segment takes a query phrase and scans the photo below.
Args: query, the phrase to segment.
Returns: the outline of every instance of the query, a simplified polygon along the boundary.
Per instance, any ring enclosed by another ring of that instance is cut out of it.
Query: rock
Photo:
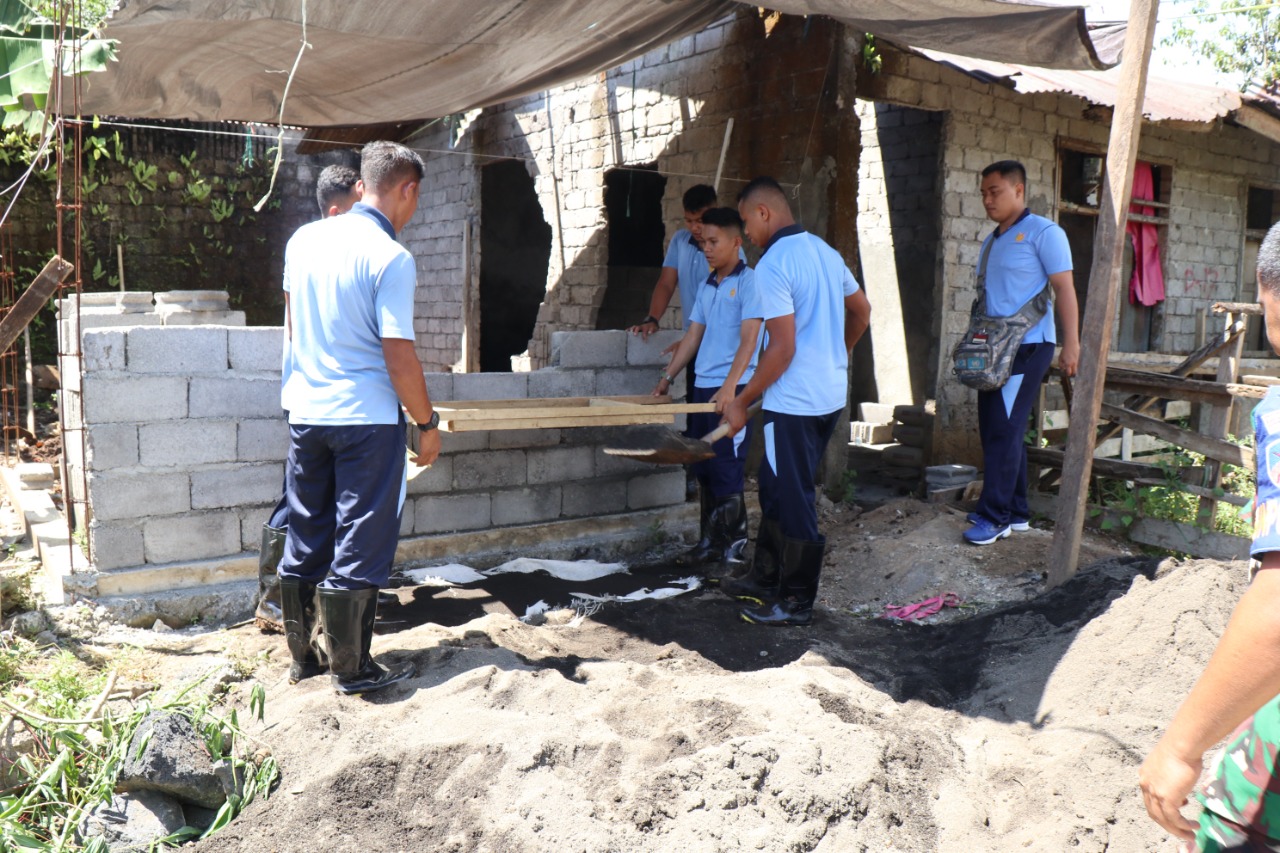
[[[188,719],[180,715],[152,713],[140,723],[130,744],[127,760],[120,772],[117,782],[117,791],[157,791],[173,797],[183,802],[215,810],[224,803],[230,790],[230,774],[219,770],[208,754],[203,738]]]
[[[156,840],[172,834],[187,824],[182,807],[174,798],[152,791],[138,791],[113,795],[110,801],[95,808],[85,820],[82,830],[86,840],[100,836],[114,853],[150,850]]]
[[[16,634],[30,638],[50,630],[52,626],[50,620],[42,611],[33,610],[17,614],[10,619],[9,628]]]
[[[172,632],[174,629],[167,624],[161,619],[157,619],[151,628],[154,632],[163,633]]]

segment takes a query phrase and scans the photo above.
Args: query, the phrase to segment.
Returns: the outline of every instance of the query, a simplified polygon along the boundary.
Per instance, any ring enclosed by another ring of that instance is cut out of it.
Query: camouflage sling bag
[[[1050,308],[1051,285],[1047,283],[1042,291],[1026,303],[1013,315],[1000,318],[986,314],[985,276],[988,257],[995,238],[984,246],[977,274],[977,294],[971,308],[971,316],[968,329],[952,350],[953,372],[962,384],[980,391],[994,390],[1003,386],[1011,374],[1014,359],[1026,333],[1039,322]]]

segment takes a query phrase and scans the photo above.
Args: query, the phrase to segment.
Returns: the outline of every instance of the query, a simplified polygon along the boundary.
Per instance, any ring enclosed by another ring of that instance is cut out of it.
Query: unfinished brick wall
[[[281,327],[122,326],[84,330],[80,393],[67,392],[69,480],[87,479],[94,578],[90,587],[105,595],[123,589],[149,591],[236,579],[218,561],[258,549],[263,525],[281,489],[288,440],[280,404]],[[601,449],[608,430],[587,428],[455,433],[443,434],[443,455],[429,470],[411,467],[401,533],[405,537],[611,514],[684,503],[684,474],[678,469],[663,469],[605,455]],[[674,332],[653,336],[647,344],[618,330],[556,336],[556,366],[530,373],[428,374],[432,398],[446,400],[645,394],[657,383],[660,350],[673,340]],[[84,429],[85,454],[79,454],[78,429]]]
[[[681,196],[690,185],[713,182],[728,118],[736,120],[720,186],[722,200],[731,204],[746,178],[768,173],[796,189],[795,210],[805,224],[826,237],[836,165],[832,138],[839,26],[827,20],[784,17],[768,28],[753,8],[605,73],[519,100],[466,114],[458,128],[447,122],[436,123],[410,142],[429,159],[420,210],[401,238],[419,260],[418,352],[429,369],[458,369],[464,322],[464,222],[471,221],[471,286],[474,292],[483,260],[479,251],[481,169],[502,158],[515,158],[528,169],[553,237],[543,300],[528,351],[531,367],[548,364],[554,331],[595,329],[608,278],[608,224],[604,204],[605,175],[610,169],[654,164],[667,181],[662,202],[668,240],[682,217]],[[681,314],[671,310],[663,320],[664,328],[678,328]]]
[[[1028,205],[1034,212],[1054,217],[1058,140],[1075,140],[1106,150],[1110,116],[1077,97],[1058,94],[1020,94],[1004,86],[986,83],[922,57],[886,51],[881,74],[859,78],[860,98],[944,113],[942,166],[938,188],[941,208],[940,275],[935,293],[935,310],[941,315],[934,462],[964,462],[979,459],[975,393],[952,379],[948,362],[950,346],[966,328],[981,240],[991,229],[978,190],[981,169],[995,160],[1013,158],[1023,161],[1028,173]],[[1214,300],[1233,300],[1239,295],[1245,194],[1249,184],[1274,185],[1280,150],[1246,129],[1224,125],[1201,133],[1148,124],[1143,127],[1138,158],[1172,167],[1170,224],[1163,256],[1167,298],[1161,310],[1160,352],[1185,353],[1194,348],[1195,315]]]

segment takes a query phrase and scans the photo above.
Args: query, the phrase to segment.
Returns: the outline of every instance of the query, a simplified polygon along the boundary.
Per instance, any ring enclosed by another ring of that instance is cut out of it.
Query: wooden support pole
[[[61,283],[70,275],[75,266],[55,255],[46,265],[0,321],[0,352],[6,352],[17,338],[54,294]]]
[[[1152,417],[1135,413],[1122,408],[1104,403],[1101,407],[1101,416],[1135,432],[1156,437],[1171,444],[1202,454],[1212,460],[1247,468],[1253,466],[1254,454],[1252,449],[1217,438],[1181,428]],[[1071,462],[1069,447],[1064,465]]]
[[[1051,587],[1067,581],[1077,569],[1093,455],[1095,425],[1101,406],[1116,304],[1120,288],[1127,215],[1130,204],[1148,72],[1159,0],[1132,0],[1108,148],[1105,179],[1094,244],[1095,249],[1081,339],[1082,356],[1069,420],[1078,427],[1069,431],[1056,524],[1049,557],[1048,582]]]

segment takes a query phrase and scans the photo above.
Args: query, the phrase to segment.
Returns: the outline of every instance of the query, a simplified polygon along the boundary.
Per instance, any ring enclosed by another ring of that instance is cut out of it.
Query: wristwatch
[[[645,325],[651,323],[655,325],[655,326],[660,325],[658,319],[652,316],[653,315],[649,315],[637,325]]]
[[[434,411],[427,422],[417,424],[418,428],[421,432],[425,432],[437,429],[439,424],[439,415],[438,411]]]

